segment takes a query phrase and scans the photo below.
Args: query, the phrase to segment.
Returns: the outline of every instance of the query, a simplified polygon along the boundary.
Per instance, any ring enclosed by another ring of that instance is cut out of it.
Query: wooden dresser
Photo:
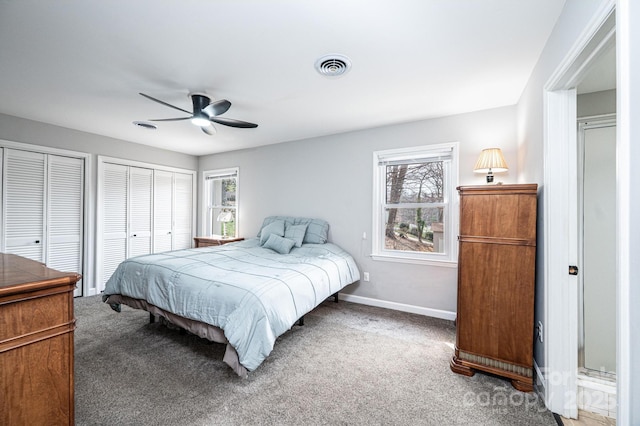
[[[73,292],[81,275],[73,273],[64,273],[48,268],[40,263],[13,254],[0,254],[0,425],[74,425],[74,337],[75,321],[73,303]]]
[[[455,353],[449,365],[454,372],[470,376],[479,370],[509,378],[516,389],[523,391],[533,391],[534,290],[535,283],[537,184],[524,184],[519,185],[492,185],[459,187],[460,199],[460,223],[458,277],[457,329]]]
[[[194,237],[195,248],[203,247],[224,245],[225,244],[244,240],[244,237],[233,237],[213,236],[207,237]]]

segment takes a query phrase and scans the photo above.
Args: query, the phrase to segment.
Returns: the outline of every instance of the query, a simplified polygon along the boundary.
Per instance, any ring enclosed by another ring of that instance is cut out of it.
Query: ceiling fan
[[[193,111],[188,111],[142,93],[138,93],[148,99],[183,112],[190,115],[188,117],[159,119],[152,119],[148,121],[175,121],[190,120],[195,125],[200,127],[205,134],[210,135],[214,135],[216,131],[212,123],[215,123],[238,128],[255,128],[259,125],[252,123],[243,121],[219,116],[223,114],[230,108],[231,102],[225,99],[212,102],[209,96],[199,93],[189,93],[193,106]]]

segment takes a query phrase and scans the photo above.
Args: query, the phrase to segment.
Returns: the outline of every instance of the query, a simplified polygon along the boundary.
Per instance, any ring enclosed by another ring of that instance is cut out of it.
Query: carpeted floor
[[[470,378],[452,373],[449,368],[455,337],[453,322],[345,302],[336,303],[328,301],[306,316],[304,327],[296,326],[279,338],[273,351],[264,363],[244,380],[235,375],[222,361],[224,346],[170,329],[158,323],[149,324],[148,313],[124,307],[121,313],[114,312],[96,296],[75,300],[77,327],[75,338],[76,425],[458,425],[556,425],[554,418],[535,394],[525,394],[514,390],[508,381],[480,373]]]

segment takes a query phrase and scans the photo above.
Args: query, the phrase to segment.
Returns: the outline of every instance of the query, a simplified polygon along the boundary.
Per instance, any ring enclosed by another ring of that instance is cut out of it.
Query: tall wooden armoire
[[[509,378],[516,389],[527,392],[533,390],[534,291],[535,279],[537,184],[515,184],[505,185],[463,186],[458,188],[460,196],[460,219],[456,348],[450,365],[453,372],[471,376],[478,370]]]

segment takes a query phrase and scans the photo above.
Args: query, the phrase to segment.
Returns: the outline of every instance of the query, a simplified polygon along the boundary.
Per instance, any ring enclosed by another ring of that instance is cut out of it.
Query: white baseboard
[[[546,395],[547,395],[547,385],[546,378],[540,369],[535,359],[534,358],[533,363],[536,376],[535,386],[537,394],[541,396],[547,407],[548,407]]]
[[[348,294],[339,293],[339,299],[346,301],[365,305],[385,308],[405,312],[413,313],[453,321],[455,320],[456,316],[455,312],[440,310],[393,302],[370,298]]]

